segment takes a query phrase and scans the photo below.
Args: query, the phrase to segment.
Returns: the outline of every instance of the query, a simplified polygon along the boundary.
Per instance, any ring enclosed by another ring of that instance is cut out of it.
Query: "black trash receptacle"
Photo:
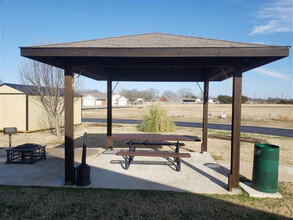
[[[91,184],[90,177],[90,172],[91,168],[90,166],[86,164],[86,156],[87,138],[87,133],[84,133],[83,149],[82,156],[82,161],[80,165],[76,167],[76,172],[77,178],[76,185],[79,186],[87,186]]]
[[[267,193],[276,193],[278,189],[278,180],[279,158],[279,146],[268,144],[259,143],[255,143],[254,150],[253,172],[252,183],[252,188],[253,188],[259,191]]]

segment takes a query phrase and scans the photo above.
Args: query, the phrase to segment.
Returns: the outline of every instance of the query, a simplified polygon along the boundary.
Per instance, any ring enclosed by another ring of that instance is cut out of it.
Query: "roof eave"
[[[270,46],[268,47],[203,47],[191,48],[187,47],[175,48],[78,48],[72,48],[74,47],[66,48],[28,47],[21,47],[21,56],[28,57],[96,57],[252,57],[250,56],[259,57],[285,57],[289,55],[289,47],[283,46]]]

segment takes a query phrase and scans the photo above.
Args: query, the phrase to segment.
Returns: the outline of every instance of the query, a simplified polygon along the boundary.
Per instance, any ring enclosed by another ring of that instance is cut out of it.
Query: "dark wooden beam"
[[[233,72],[233,67],[221,67],[223,68],[221,69],[220,67],[216,67],[218,68],[218,71],[215,71],[212,73],[210,75],[207,79],[207,80],[212,81],[222,79],[220,80],[226,79],[225,74],[226,73],[227,77],[229,77],[232,75],[229,73]],[[225,73],[222,70],[222,69],[226,72]]]
[[[21,56],[27,56],[25,57],[34,56],[56,56],[63,57],[61,56],[78,57],[145,57],[239,57],[262,56],[271,56],[276,57],[281,56],[285,57],[289,55],[289,48],[280,46],[270,46],[266,47],[241,47],[243,48],[235,47],[211,47],[189,48],[185,47],[181,48],[94,48],[82,48],[66,47],[62,48],[52,47],[21,47]]]
[[[135,66],[131,67],[108,67],[90,66],[85,67],[85,71],[90,72],[96,73],[96,79],[99,80],[109,79],[113,80],[115,77],[115,81],[159,81],[172,82],[170,81],[179,82],[202,81],[206,78],[206,72],[210,70],[209,68],[187,67],[139,67]]]
[[[70,66],[66,68],[65,69],[65,184],[67,185],[71,185],[75,184],[76,181],[74,165],[74,120],[73,91],[73,76],[74,76],[72,67]]]
[[[242,72],[240,68],[236,67],[235,69],[234,67],[233,82],[233,95],[232,100],[233,98],[232,107],[232,123],[231,144],[231,156],[230,171],[228,185],[228,190],[232,192],[232,189],[240,187],[239,186],[239,180],[240,158],[240,133],[241,133],[240,129],[241,125],[241,108],[242,86]]]
[[[209,88],[209,81],[207,80],[205,81],[204,82],[204,86],[203,103],[203,123],[202,134],[202,138],[201,153],[207,152],[207,147],[208,129],[208,106]]]
[[[112,82],[113,81],[109,80],[107,82],[107,147],[109,148],[113,148],[113,143],[111,138],[112,134]]]

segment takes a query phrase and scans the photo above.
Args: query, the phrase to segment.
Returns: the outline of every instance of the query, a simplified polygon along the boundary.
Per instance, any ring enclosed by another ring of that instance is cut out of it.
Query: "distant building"
[[[93,97],[95,96],[89,94],[89,95],[84,96],[82,99],[83,106],[92,106],[96,105],[96,97]]]
[[[88,107],[93,106],[91,107],[98,106],[106,106],[107,104],[107,93],[91,93],[89,94],[84,94],[83,99],[83,106]],[[118,94],[113,94],[112,97],[112,105],[115,106],[124,106],[128,105],[128,99]]]
[[[42,130],[47,129],[55,128],[55,124],[52,118],[49,117],[47,112],[43,108],[42,104],[38,98],[36,93],[33,92],[35,87],[31,86],[16,84],[5,83],[0,86],[0,128],[7,127],[17,127],[17,130],[21,132]],[[80,94],[74,93],[74,125],[81,124],[81,98],[82,98]],[[64,112],[60,120],[62,126],[64,126]],[[44,87],[43,89],[44,93],[46,91]],[[63,95],[63,91],[61,91],[61,95]],[[63,97],[61,97],[61,101],[63,101]]]
[[[208,102],[210,104],[214,104],[216,102],[212,99],[209,99]]]
[[[245,103],[246,104],[257,104],[257,102],[255,101],[250,100]]]
[[[82,100],[83,102],[83,106],[106,106],[107,100],[107,94],[105,93],[92,93],[88,94],[84,93]]]
[[[162,96],[156,100],[159,102],[168,102],[168,100],[163,96]]]
[[[194,98],[184,98],[183,97],[182,102],[186,102],[195,103],[196,101],[196,99]]]
[[[195,101],[195,103],[199,104],[202,103],[201,99],[197,98]]]
[[[158,100],[157,98],[157,102],[182,102],[182,100],[175,96],[170,95],[168,96],[161,96]]]
[[[95,95],[96,99],[96,103],[94,103],[98,106],[106,106],[107,104],[107,93],[98,93],[96,94]]]
[[[131,104],[135,105],[139,105],[143,104],[144,100],[141,98],[135,98],[130,100]]]
[[[128,105],[128,101],[129,101],[126,97],[122,96],[119,94],[114,94],[112,97],[112,105],[115,106],[126,106]]]

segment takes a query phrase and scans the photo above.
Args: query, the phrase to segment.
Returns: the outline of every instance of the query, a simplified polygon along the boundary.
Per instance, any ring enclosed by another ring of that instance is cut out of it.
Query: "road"
[[[266,127],[248,126],[244,125],[242,126],[241,127],[241,132],[268,135],[278,136],[283,137],[288,137],[293,138],[293,129],[288,129],[276,128]],[[202,128],[202,123],[192,122],[175,122],[176,126],[183,127],[189,127]],[[217,124],[209,123],[208,126],[209,129],[222,130],[231,130],[231,125],[225,124]],[[113,119],[113,123],[126,124],[137,124],[141,123],[141,120],[127,119]],[[106,119],[90,118],[84,118],[83,117],[82,122],[93,122],[106,123]]]

